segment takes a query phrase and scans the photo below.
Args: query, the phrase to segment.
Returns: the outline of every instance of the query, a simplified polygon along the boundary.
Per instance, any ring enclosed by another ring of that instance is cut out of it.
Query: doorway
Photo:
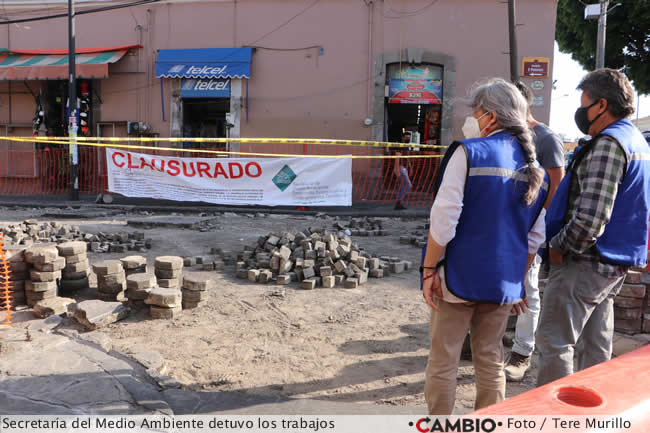
[[[227,138],[229,133],[229,126],[226,120],[226,116],[230,109],[230,98],[183,98],[182,112],[183,114],[183,137],[189,137],[212,138]],[[219,142],[215,147],[215,143],[198,143],[188,142],[184,144],[185,149],[191,147],[197,148],[218,147],[225,147],[225,144]]]

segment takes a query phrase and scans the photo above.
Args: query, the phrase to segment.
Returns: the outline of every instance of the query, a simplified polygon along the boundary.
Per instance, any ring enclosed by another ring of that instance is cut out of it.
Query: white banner
[[[141,197],[181,201],[199,201],[224,205],[303,206],[352,206],[352,160],[348,158],[193,158],[171,157],[135,153],[114,149],[107,149],[108,191],[130,197]]]

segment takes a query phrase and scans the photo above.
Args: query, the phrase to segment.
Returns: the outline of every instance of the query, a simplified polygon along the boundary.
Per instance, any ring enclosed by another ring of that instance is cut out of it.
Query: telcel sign
[[[230,79],[182,79],[181,92],[181,97],[201,98],[230,97]]]

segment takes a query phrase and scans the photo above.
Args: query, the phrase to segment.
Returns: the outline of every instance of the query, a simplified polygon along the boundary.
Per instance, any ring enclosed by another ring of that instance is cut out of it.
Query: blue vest
[[[592,144],[600,135],[606,135],[615,139],[626,154],[627,163],[623,180],[619,187],[610,219],[603,233],[597,240],[595,246],[601,257],[601,262],[625,266],[638,266],[646,264],[648,247],[648,218],[650,214],[650,148],[640,132],[629,120],[624,119],[613,123],[592,140]],[[546,220],[547,228],[547,238],[549,242],[564,226],[573,172],[593,146],[586,145],[582,155],[576,155],[575,162],[571,164],[567,173],[557,190],[549,207]]]
[[[446,246],[445,271],[446,285],[450,292],[463,300],[501,304],[515,302],[525,296],[524,282],[528,252],[528,234],[543,208],[548,192],[548,175],[536,200],[529,207],[522,200],[528,186],[526,175],[521,169],[527,164],[519,142],[509,132],[501,132],[489,137],[465,140],[461,142],[468,159],[468,173],[464,193],[463,206],[454,239]]]

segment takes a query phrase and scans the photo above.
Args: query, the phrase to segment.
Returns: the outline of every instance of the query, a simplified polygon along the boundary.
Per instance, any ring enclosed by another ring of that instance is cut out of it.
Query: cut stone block
[[[644,298],[646,294],[646,286],[639,284],[623,284],[619,293],[618,296],[624,297],[635,298]]]
[[[243,268],[236,271],[236,277],[239,279],[247,279],[248,277],[248,270],[245,268]]]
[[[147,265],[147,260],[144,256],[128,256],[121,259],[120,260],[125,271],[126,270],[130,270],[139,268]]]
[[[195,265],[196,263],[196,261],[194,257],[185,257],[183,260],[184,267],[191,267]]]
[[[90,273],[89,269],[88,269],[78,272],[74,272],[62,271],[62,280],[78,280],[82,279],[87,278]]]
[[[27,292],[25,297],[27,305],[33,307],[36,303],[45,299],[52,298],[57,295],[57,290],[47,290],[49,291],[35,292]]]
[[[93,271],[97,276],[111,274],[122,273],[123,275],[124,271],[122,265],[122,263],[118,260],[105,260],[96,263],[92,265]]]
[[[180,289],[181,282],[180,279],[158,279],[157,282],[158,286],[162,288]]]
[[[5,258],[9,263],[23,262],[25,259],[24,255],[25,249],[24,247],[5,247]]]
[[[7,262],[8,266],[9,269],[11,273],[23,273],[28,271],[29,269],[29,264],[28,264],[24,262]]]
[[[64,257],[59,257],[52,262],[46,263],[42,263],[44,264],[38,263],[34,264],[34,268],[38,271],[47,272],[55,272],[64,269],[66,262]]]
[[[358,287],[359,282],[357,278],[355,277],[349,277],[345,279],[344,287],[347,289],[354,289]]]
[[[312,267],[306,267],[302,269],[303,279],[309,279],[316,276],[315,271]]]
[[[171,307],[176,306],[181,304],[182,299],[182,295],[181,291],[175,289],[163,288],[155,288],[150,291],[149,296],[145,301],[146,304],[165,307]]]
[[[277,284],[284,285],[288,284],[292,281],[291,276],[292,275],[286,274],[284,275],[279,275],[277,278]]]
[[[384,271],[381,269],[374,268],[376,269],[371,269],[369,272],[369,276],[373,278],[383,278],[384,274]]]
[[[127,289],[132,289],[136,290],[147,289],[155,287],[157,281],[155,276],[151,274],[143,273],[138,273],[126,277],[126,285]]]
[[[121,273],[110,274],[104,275],[98,275],[97,280],[98,284],[106,285],[121,284],[126,282],[126,276],[123,270]]]
[[[188,290],[195,291],[203,291],[215,288],[215,281],[209,274],[195,273],[186,273],[183,278],[183,288]]]
[[[105,302],[122,302],[126,300],[126,296],[124,291],[123,291],[116,293],[106,293],[99,291],[96,294],[98,300]]]
[[[272,281],[272,277],[273,275],[271,271],[269,270],[262,270],[260,273],[259,278],[259,282],[262,283],[268,283]]]
[[[202,301],[195,302],[193,301],[189,301],[183,300],[182,305],[182,309],[185,310],[193,309],[198,308]]]
[[[40,301],[34,305],[33,311],[36,316],[40,318],[46,318],[52,315],[59,315],[63,314],[67,312],[67,306],[72,303],[76,303],[74,299],[61,297],[54,297]]]
[[[346,263],[341,260],[340,260],[335,263],[335,267],[337,272],[344,272],[347,268],[347,267]]]
[[[331,288],[335,287],[336,283],[336,279],[335,276],[331,275],[329,276],[323,276],[322,279],[322,286],[325,288]]]
[[[31,270],[29,274],[30,274],[30,280],[37,282],[42,282],[55,281],[61,278],[61,271],[50,272],[46,272]]]
[[[70,315],[88,330],[94,330],[123,319],[128,316],[128,309],[122,303],[116,302],[105,302],[98,300],[89,300],[78,303],[68,304],[68,314]]]
[[[208,293],[207,291],[195,291],[184,289],[182,292],[182,303],[189,302],[199,302],[207,299]]]
[[[360,285],[363,284],[367,283],[368,277],[368,271],[364,271],[366,270],[362,271],[357,273],[355,273],[355,277],[357,277]]]
[[[340,274],[336,274],[338,275],[334,275],[335,279],[335,282],[337,286],[341,285],[344,281],[345,280],[345,276]]]
[[[116,294],[122,292],[126,289],[126,281],[118,282],[109,284],[107,283],[103,283],[98,281],[97,290],[105,294]]]
[[[328,277],[333,275],[333,272],[330,266],[324,266],[319,268],[319,273],[321,277]]]
[[[306,290],[313,290],[316,286],[316,284],[317,282],[315,278],[307,278],[309,279],[304,279],[301,284],[302,288]]]
[[[166,279],[173,279],[180,278],[182,274],[182,268],[174,269],[160,269],[156,268],[155,270],[155,274],[157,278]],[[211,264],[212,270],[214,269],[214,266],[212,262]],[[206,264],[205,262],[204,265]]]
[[[76,272],[81,272],[89,270],[90,266],[88,259],[85,260],[80,262],[73,263],[69,263],[63,268],[63,272],[67,273]]]
[[[390,269],[392,273],[399,274],[405,272],[406,268],[406,264],[403,262],[395,262],[390,264]]]
[[[640,272],[630,270],[627,274],[625,281],[626,284],[639,284],[641,283],[641,279],[642,273]]]
[[[630,298],[626,297],[616,296],[614,299],[614,305],[618,307],[627,308],[639,308],[643,306],[643,299],[637,298]]]
[[[152,289],[153,288],[139,289],[134,289],[128,288],[126,292],[126,294],[127,298],[131,301],[143,301],[147,299]]]
[[[152,305],[150,308],[150,312],[152,319],[172,319],[179,316],[182,312],[182,306],[180,305],[170,308],[166,308]]]
[[[614,319],[614,325],[615,331],[616,331],[628,334],[633,334],[640,333],[642,328],[642,319],[632,320],[622,320]]]
[[[362,269],[366,268],[367,260],[365,257],[358,257],[355,262],[355,263],[358,267]]]
[[[69,280],[63,279],[60,282],[60,289],[61,293],[72,293],[89,288],[89,282],[87,277],[80,279],[73,279]]]
[[[58,251],[61,256],[69,256],[76,255],[84,253],[85,254],[87,250],[87,246],[86,242],[80,241],[68,241],[70,242],[65,242],[57,245]]]
[[[252,269],[248,271],[248,280],[252,282],[259,282],[260,270],[256,269]]]
[[[54,261],[58,256],[58,249],[54,246],[31,246],[24,251],[24,258],[26,262],[31,263],[46,263]]]
[[[171,270],[182,269],[183,265],[183,258],[176,256],[160,256],[155,258],[155,266],[154,264],[156,270],[161,269]]]
[[[27,280],[25,283],[25,292],[43,292],[52,290],[56,291],[57,287],[56,281],[38,282]]]
[[[279,272],[282,273],[287,273],[291,271],[293,267],[293,263],[291,260],[287,259],[283,259],[280,261],[280,265]]]
[[[621,308],[614,305],[614,315],[615,319],[622,320],[637,320],[641,318],[642,314],[642,308]]]
[[[83,254],[80,254],[64,257],[66,265],[74,264],[77,263],[82,262],[86,262],[88,261],[88,257],[86,253],[81,253]]]

